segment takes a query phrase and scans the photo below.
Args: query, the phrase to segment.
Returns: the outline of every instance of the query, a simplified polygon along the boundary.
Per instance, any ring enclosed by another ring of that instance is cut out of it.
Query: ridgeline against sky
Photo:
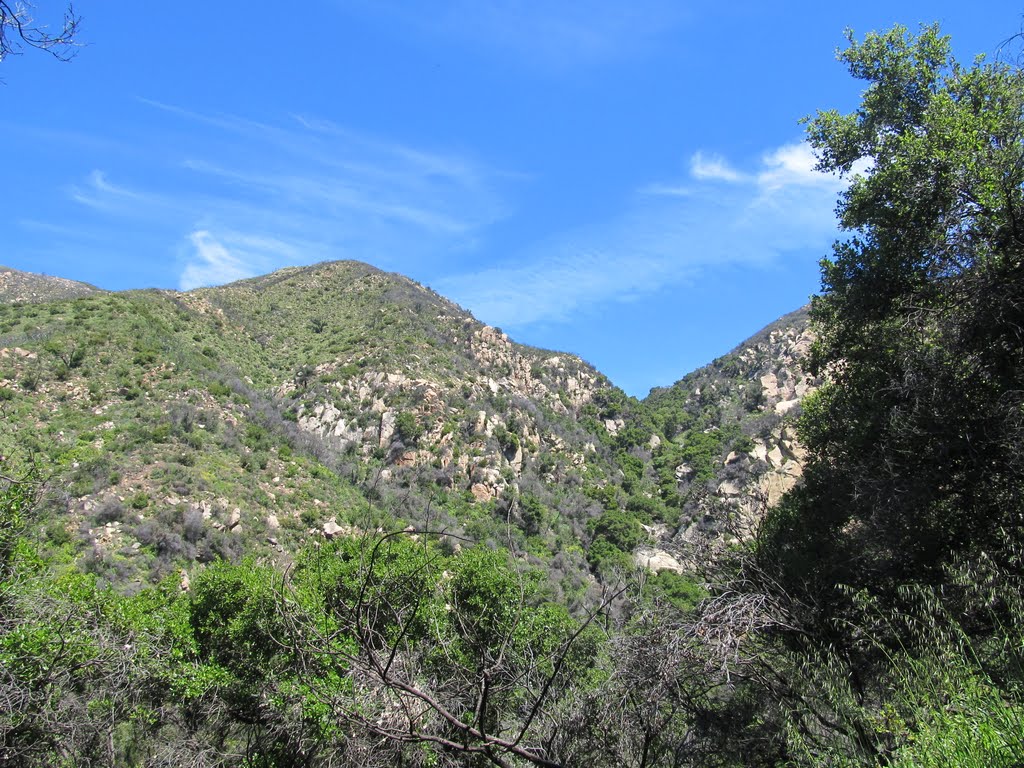
[[[858,32],[938,21],[956,42],[961,60],[996,50],[1021,22],[1018,3],[988,2],[984,12],[953,2],[860,3],[853,7],[790,3],[784,12],[762,3],[555,3],[529,9],[514,1],[450,2],[428,11],[402,3],[324,0],[267,15],[239,2],[153,8],[121,0],[80,4],[82,50],[70,66],[41,55],[4,61],[1,128],[7,182],[0,192],[5,247],[0,260],[17,269],[56,274],[113,289],[151,286],[188,289],[329,259],[358,259],[429,285],[522,342],[580,353],[633,395],[672,381],[806,300],[817,287],[819,262],[835,236],[836,179],[816,173],[797,121],[824,104],[847,110],[860,96],[840,64],[828,64],[847,26]]]

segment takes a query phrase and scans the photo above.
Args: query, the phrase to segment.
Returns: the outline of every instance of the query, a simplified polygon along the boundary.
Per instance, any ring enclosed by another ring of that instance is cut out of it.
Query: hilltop
[[[629,397],[575,355],[525,347],[414,280],[355,262],[329,262],[185,293],[155,290],[108,293],[66,281],[17,273],[19,285],[33,286],[38,302],[0,304],[0,383],[5,419],[12,427],[0,441],[4,453],[42,456],[51,479],[46,535],[69,558],[116,582],[144,583],[176,569],[257,552],[285,562],[309,541],[375,527],[445,530],[455,548],[464,540],[489,541],[521,551],[554,576],[553,590],[582,597],[598,583],[637,563],[683,573],[705,554],[705,543],[746,537],[762,514],[800,475],[801,452],[789,426],[801,396],[815,387],[797,367],[809,341],[804,310],[782,319],[730,353],[641,402]]]
[[[17,270],[0,265],[0,302],[19,303],[33,303],[76,298],[98,292],[101,290],[86,283],[53,276],[41,275]]]
[[[428,526],[460,536],[512,544],[550,564],[557,560],[571,577],[566,586],[578,591],[588,567],[580,543],[589,540],[594,519],[625,502],[616,452],[652,438],[626,429],[641,407],[577,357],[520,346],[447,300],[406,278],[351,261],[286,270],[225,286],[182,293],[171,291],[86,292],[78,297],[0,306],[0,389],[8,429],[0,444],[7,455],[35,454],[51,476],[47,536],[69,556],[113,580],[142,582],[196,562],[260,551],[285,559],[311,538],[379,526]]]

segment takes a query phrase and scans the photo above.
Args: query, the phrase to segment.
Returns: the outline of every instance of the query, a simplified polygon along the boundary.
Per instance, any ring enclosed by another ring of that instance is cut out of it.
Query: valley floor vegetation
[[[571,593],[550,587],[551,560],[527,556],[542,549],[546,505],[526,493],[508,510],[504,539],[492,526],[482,538],[421,513],[391,529],[379,519],[340,535],[308,541],[284,566],[251,556],[183,517],[176,540],[154,528],[145,547],[202,554],[187,580],[169,567],[125,590],[99,565],[84,568],[60,553],[61,531],[37,524],[52,489],[29,445],[0,461],[0,766],[579,766],[897,766],[1013,767],[1024,764],[1024,227],[1024,72],[1007,60],[960,65],[936,26],[911,33],[901,27],[854,40],[840,57],[866,88],[860,108],[848,115],[824,111],[807,122],[820,170],[842,173],[850,182],[838,205],[845,234],[823,264],[823,289],[810,308],[817,339],[805,364],[826,382],[804,401],[798,432],[808,452],[802,483],[766,513],[754,538],[725,546],[689,576],[633,570],[628,554],[643,540],[642,506],[619,486],[592,494],[604,510],[589,523],[591,584]],[[724,431],[693,442],[684,458],[699,475],[708,455],[747,438]],[[622,482],[641,482],[650,454],[622,450]],[[254,463],[274,461],[265,430],[240,434]],[[521,440],[507,429],[496,436],[509,456],[521,456]],[[409,447],[423,435],[415,418],[397,426]],[[82,363],[72,347],[54,354],[69,372]],[[115,525],[125,510],[97,511],[99,523]],[[147,511],[150,500],[140,496],[125,503]],[[165,429],[193,434],[172,418]],[[362,503],[341,494],[332,503]]]

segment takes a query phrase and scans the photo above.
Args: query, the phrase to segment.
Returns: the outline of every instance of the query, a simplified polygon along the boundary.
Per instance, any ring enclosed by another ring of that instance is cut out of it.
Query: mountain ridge
[[[682,571],[686,548],[700,535],[724,540],[732,518],[756,518],[753,501],[776,474],[795,482],[799,457],[775,407],[796,393],[777,383],[798,377],[780,369],[772,388],[760,382],[770,356],[801,338],[784,317],[735,351],[641,401],[627,396],[596,369],[572,354],[521,346],[449,300],[410,279],[358,262],[342,261],[290,268],[222,286],[185,291],[88,292],[28,304],[0,303],[0,385],[6,417],[16,426],[0,446],[7,454],[28,446],[49,458],[65,498],[53,502],[47,530],[68,552],[113,580],[152,580],[172,568],[189,569],[211,558],[256,551],[284,559],[309,540],[359,528],[432,524],[462,537],[503,543],[561,576],[552,589],[582,596],[651,549],[672,569]],[[708,433],[714,413],[732,420]]]

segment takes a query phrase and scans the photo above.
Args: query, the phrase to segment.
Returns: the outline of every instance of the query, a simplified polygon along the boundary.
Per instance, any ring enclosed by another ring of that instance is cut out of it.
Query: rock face
[[[481,324],[452,302],[409,280],[351,261],[308,266],[185,294],[172,291],[98,293],[89,286],[0,269],[0,299],[45,302],[50,295],[82,297],[38,308],[0,302],[0,392],[7,429],[0,431],[0,455],[37,440],[75,458],[56,481],[78,493],[69,503],[68,531],[79,531],[98,561],[135,570],[137,578],[165,572],[165,559],[204,561],[221,553],[255,552],[286,559],[301,546],[388,526],[391,519],[451,531],[462,540],[503,541],[511,533],[573,569],[585,569],[592,521],[613,510],[660,524],[637,561],[653,569],[677,569],[688,561],[680,545],[701,536],[740,537],[800,478],[803,454],[791,427],[803,398],[818,385],[798,367],[811,339],[803,323],[785,319],[717,361],[639,404],[578,357],[518,345],[499,329]]]
[[[709,536],[734,541],[752,536],[763,514],[800,480],[806,454],[793,429],[803,399],[820,387],[820,380],[809,375],[800,364],[814,340],[805,309],[784,317],[710,365],[689,375],[671,388],[653,391],[645,404],[667,422],[706,424],[704,434],[732,426],[732,438],[719,446],[720,454],[714,457],[711,477],[686,461],[673,466],[678,492],[688,499],[679,529],[662,539],[678,544]],[[696,430],[692,428],[668,435],[682,454],[693,441]]]
[[[414,374],[408,370],[377,370],[371,363],[344,379],[336,375],[349,361],[320,363],[312,373],[313,379],[329,380],[329,385],[312,390],[297,409],[298,427],[329,442],[342,452],[351,452],[367,461],[382,451],[396,470],[432,465],[446,473],[446,484],[467,489],[480,502],[502,497],[514,481],[521,476],[529,459],[565,449],[564,438],[553,429],[554,422],[577,422],[581,411],[598,393],[612,389],[601,375],[571,355],[551,355],[517,345],[498,329],[461,319],[455,341],[463,354],[460,369]],[[602,421],[606,433],[613,435],[626,424],[621,417]],[[278,386],[279,397],[296,393],[293,381]],[[402,432],[400,421],[412,418],[416,435]]]
[[[655,548],[641,548],[634,554],[634,559],[638,567],[645,568],[654,573],[665,570],[681,573],[688,569],[680,561],[667,551]]]

